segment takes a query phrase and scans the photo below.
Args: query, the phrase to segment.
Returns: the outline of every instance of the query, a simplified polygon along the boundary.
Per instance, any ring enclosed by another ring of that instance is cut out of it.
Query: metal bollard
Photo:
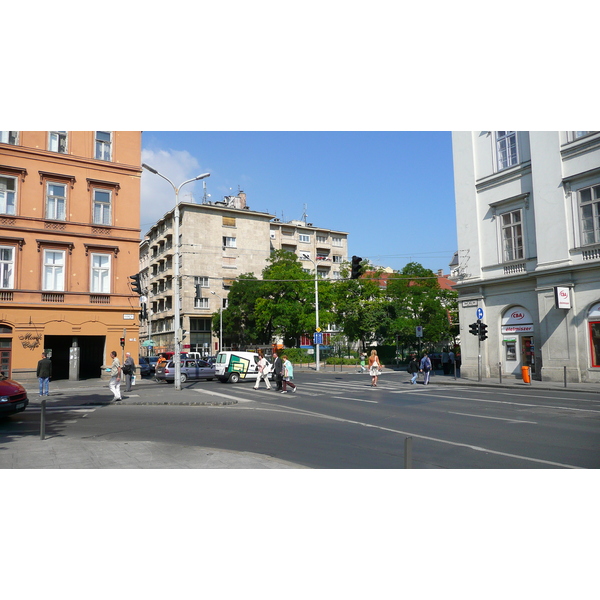
[[[46,399],[43,399],[41,403],[41,409],[40,432],[40,440],[45,440],[45,432],[46,410]]]
[[[566,389],[567,385],[567,366],[565,366],[563,367],[564,371],[564,386]]]
[[[501,385],[502,381],[502,363],[500,362],[498,363],[499,373],[499,382]]]
[[[406,437],[404,444],[404,469],[408,469],[412,468],[412,437]]]

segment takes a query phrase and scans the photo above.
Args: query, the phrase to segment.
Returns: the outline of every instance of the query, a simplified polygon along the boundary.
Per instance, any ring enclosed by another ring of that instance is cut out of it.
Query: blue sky
[[[356,254],[378,265],[399,269],[413,260],[435,271],[442,269],[448,274],[448,264],[457,248],[456,235],[451,136],[450,132],[414,131],[400,132],[334,131],[297,132],[292,131],[232,132],[144,131],[142,160],[170,178],[175,185],[204,172],[212,174],[205,182],[213,202],[243,190],[251,210],[270,212],[283,220],[301,219],[306,206],[307,220],[319,227],[344,231],[349,234],[349,255]],[[174,193],[169,184],[157,176],[145,171],[142,177],[142,233],[174,205]],[[202,181],[187,185],[180,191],[180,200],[201,202],[203,194]]]

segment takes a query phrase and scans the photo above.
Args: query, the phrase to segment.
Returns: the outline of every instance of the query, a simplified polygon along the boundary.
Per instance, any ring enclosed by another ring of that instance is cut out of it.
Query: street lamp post
[[[176,390],[181,391],[181,334],[180,311],[180,277],[179,273],[180,253],[179,228],[180,222],[179,199],[179,192],[182,187],[188,183],[205,178],[211,175],[206,173],[185,181],[176,187],[173,182],[153,168],[146,164],[142,164],[142,167],[168,181],[174,189],[175,193],[174,227],[175,249],[174,287],[175,291],[174,296],[174,355],[173,359],[175,367],[175,377],[174,384]]]
[[[305,254],[301,257],[309,261],[314,264],[315,276],[315,316],[316,320],[315,331],[318,332],[319,328],[319,309],[318,286],[318,271],[316,262],[309,257]],[[320,344],[315,343],[315,351],[316,367],[316,371],[320,371]]]
[[[220,307],[219,311],[220,317],[219,343],[219,351],[220,353],[223,349],[222,333],[223,331],[222,317],[223,301],[222,297],[217,294],[213,291],[211,291],[211,294],[215,295],[216,297],[220,299]]]

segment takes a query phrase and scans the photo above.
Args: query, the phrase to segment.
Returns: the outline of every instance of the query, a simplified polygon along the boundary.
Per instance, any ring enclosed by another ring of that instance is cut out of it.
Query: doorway
[[[533,336],[521,336],[521,366],[527,366],[531,368],[531,374],[535,374],[534,340]]]

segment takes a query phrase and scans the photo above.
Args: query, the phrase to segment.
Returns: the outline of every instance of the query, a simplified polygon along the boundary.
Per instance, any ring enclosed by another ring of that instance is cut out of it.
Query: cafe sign
[[[565,309],[567,310],[571,308],[571,303],[570,288],[557,286],[558,287],[554,287],[555,303],[555,307],[558,309]]]

